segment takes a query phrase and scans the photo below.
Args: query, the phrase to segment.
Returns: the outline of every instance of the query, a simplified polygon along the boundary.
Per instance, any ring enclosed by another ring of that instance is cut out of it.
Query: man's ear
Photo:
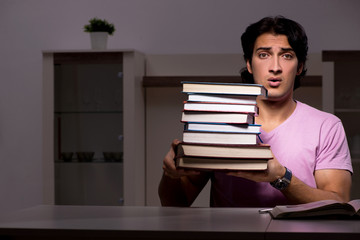
[[[250,74],[253,74],[251,64],[249,60],[247,60],[246,63],[247,69]]]
[[[302,73],[304,65],[302,62],[298,67],[297,74],[295,75],[300,75]]]

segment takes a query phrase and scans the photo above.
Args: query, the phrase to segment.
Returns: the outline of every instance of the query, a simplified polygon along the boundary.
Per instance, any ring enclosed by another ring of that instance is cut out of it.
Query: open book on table
[[[360,199],[355,199],[347,203],[343,203],[335,200],[325,200],[308,203],[304,204],[292,205],[283,205],[275,207],[269,212],[274,219],[299,218],[314,217],[336,216],[345,217],[349,217],[360,218]]]

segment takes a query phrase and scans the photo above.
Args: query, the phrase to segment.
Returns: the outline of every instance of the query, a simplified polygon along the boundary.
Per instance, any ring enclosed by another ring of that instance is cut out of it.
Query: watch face
[[[272,186],[279,190],[282,190],[286,188],[290,183],[292,176],[292,172],[286,168],[286,172],[284,177],[276,180],[275,181],[270,183]]]
[[[287,187],[288,185],[288,183],[282,179],[278,179],[273,185],[275,188],[281,190]]]
[[[282,189],[286,187],[287,185],[287,183],[283,181],[281,180],[283,179],[279,179],[279,180],[276,185],[277,185],[277,188]]]

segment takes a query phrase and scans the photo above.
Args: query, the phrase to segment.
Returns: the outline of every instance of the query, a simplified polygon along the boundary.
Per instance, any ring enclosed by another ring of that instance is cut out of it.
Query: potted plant
[[[115,33],[115,28],[113,24],[109,23],[107,20],[103,19],[104,20],[95,17],[89,20],[89,24],[84,25],[84,32],[88,32],[90,33],[91,45],[93,49],[106,49],[107,45],[107,41],[108,35],[113,35],[114,31]]]

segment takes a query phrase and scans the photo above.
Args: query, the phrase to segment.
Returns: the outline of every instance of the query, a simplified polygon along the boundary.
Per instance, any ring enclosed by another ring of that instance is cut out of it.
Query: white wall
[[[42,78],[41,51],[52,49],[86,49],[90,47],[88,35],[81,30],[91,17],[105,18],[115,24],[117,30],[109,41],[109,48],[133,48],[148,54],[205,53],[241,53],[239,37],[246,26],[264,16],[281,14],[301,22],[307,31],[310,42],[310,52],[320,52],[324,49],[360,49],[360,16],[357,12],[360,8],[360,0],[305,0],[299,1],[283,0],[155,0],[25,0],[0,0],[0,71],[1,75],[0,100],[0,212],[33,205],[42,202],[41,144],[42,114],[41,86]]]

